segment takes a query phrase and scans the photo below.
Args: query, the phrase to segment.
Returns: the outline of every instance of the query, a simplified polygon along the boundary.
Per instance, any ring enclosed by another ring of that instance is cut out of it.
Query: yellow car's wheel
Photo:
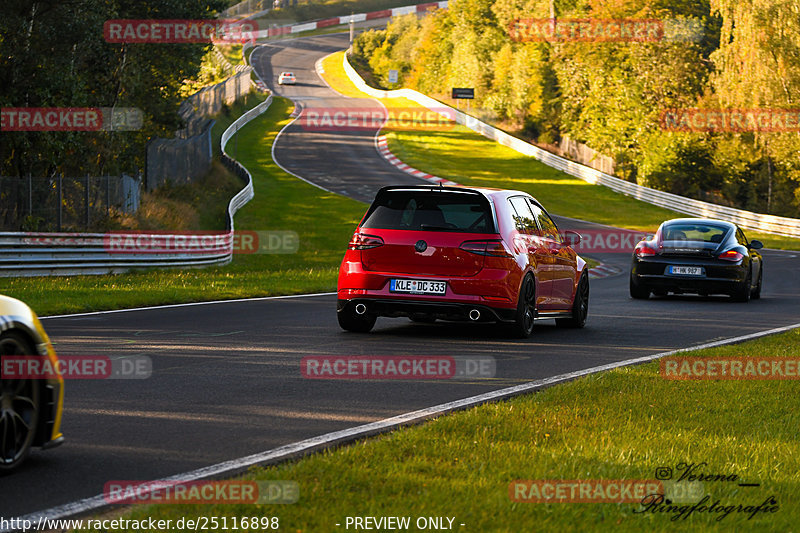
[[[8,379],[4,376],[0,376],[0,472],[12,470],[23,461],[30,451],[38,424],[40,404],[40,387],[38,381],[33,379]],[[1,360],[6,356],[30,356],[35,353],[25,337],[13,331],[8,331],[0,335],[0,368],[4,368]]]

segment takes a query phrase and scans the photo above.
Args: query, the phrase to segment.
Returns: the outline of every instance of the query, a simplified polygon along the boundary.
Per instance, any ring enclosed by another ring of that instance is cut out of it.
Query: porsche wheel
[[[641,285],[635,281],[633,275],[631,275],[629,283],[629,288],[630,296],[635,299],[648,299],[650,296],[651,290]]]
[[[760,299],[762,290],[763,280],[763,263],[760,268],[758,281],[755,289],[751,296],[751,299]]]
[[[0,377],[0,472],[13,470],[27,457],[34,441],[40,410],[40,388],[38,382],[32,379],[19,379]],[[2,359],[7,356],[29,356],[34,353],[28,340],[16,332],[5,332],[0,337],[0,368],[2,368]]]
[[[753,290],[752,287],[752,269],[750,269],[745,279],[732,295],[734,301],[739,302],[745,303],[749,301]]]

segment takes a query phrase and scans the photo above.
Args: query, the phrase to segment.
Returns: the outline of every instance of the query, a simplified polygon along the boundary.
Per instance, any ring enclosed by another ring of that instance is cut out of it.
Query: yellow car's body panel
[[[37,352],[35,355],[46,357],[52,362],[52,367],[57,369],[57,355],[42,325],[37,316],[25,303],[12,298],[0,295],[0,334],[9,331],[15,331],[26,337]],[[41,419],[38,425],[34,445],[44,448],[52,448],[64,441],[60,429],[63,407],[64,381],[60,374],[55,376],[42,381],[42,405],[43,409]]]

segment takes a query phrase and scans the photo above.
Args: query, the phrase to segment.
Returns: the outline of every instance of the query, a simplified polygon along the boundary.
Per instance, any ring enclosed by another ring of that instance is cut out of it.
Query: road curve
[[[530,340],[507,340],[489,325],[415,324],[403,319],[379,319],[373,334],[347,334],[336,324],[334,295],[264,299],[45,319],[44,324],[61,355],[149,355],[153,362],[153,376],[145,380],[68,381],[62,428],[68,441],[60,448],[46,452],[35,451],[19,471],[0,478],[0,517],[17,516],[100,494],[106,481],[159,479],[337,430],[532,380],[795,323],[800,315],[800,260],[796,253],[765,250],[766,276],[762,299],[745,304],[731,303],[728,298],[677,297],[637,301],[629,299],[625,275],[593,281],[589,320],[584,330],[557,329],[551,321],[540,322]],[[370,135],[327,132],[314,137],[315,151],[307,134],[282,135],[277,153],[283,165],[306,179],[363,200],[382,184],[416,180],[387,165],[374,149]],[[300,370],[301,358],[311,355],[407,355],[489,355],[496,359],[497,376],[493,379],[465,381],[328,381],[303,379]],[[270,53],[257,51],[257,66],[268,83],[279,70],[293,69],[303,85],[284,90],[323,97],[333,106],[357,105],[328,92],[312,71],[315,60],[335,50],[339,41],[327,36],[278,43]],[[629,260],[626,254],[597,255],[606,262],[626,270]]]
[[[277,163],[286,170],[326,190],[365,202],[370,202],[379,188],[387,184],[419,185],[427,182],[398,170],[376,154],[375,137],[387,114],[385,108],[374,100],[343,97],[328,87],[315,71],[315,63],[319,58],[347,47],[348,36],[343,33],[307,39],[279,41],[257,47],[250,57],[255,69],[276,95],[283,96],[295,102],[298,119],[283,130],[275,143],[273,154]],[[366,129],[360,125],[355,131],[328,128],[319,121],[306,120],[310,113],[328,117],[345,110],[350,111],[352,115],[369,117]],[[297,84],[293,86],[277,85],[277,78],[281,71],[290,71],[296,74]]]

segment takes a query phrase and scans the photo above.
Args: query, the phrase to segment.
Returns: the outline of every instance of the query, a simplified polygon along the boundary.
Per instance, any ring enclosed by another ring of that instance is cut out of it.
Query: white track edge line
[[[604,371],[653,361],[669,355],[743,342],[800,328],[800,323],[735,337],[608,364],[550,377],[414,411],[371,423],[314,437],[263,452],[213,465],[162,479],[166,481],[192,481],[219,476],[232,472],[240,472],[249,467],[269,462],[273,463],[289,457],[295,457],[322,448],[326,448],[336,444],[350,442],[362,436],[368,436],[407,424],[419,422],[432,417],[494,401],[501,400],[548,386]],[[36,521],[41,517],[52,519],[61,519],[109,506],[102,494],[22,516],[17,519]],[[0,533],[12,530],[2,529]]]
[[[133,308],[99,311],[38,317],[42,320],[61,318],[68,318],[118,313],[176,308],[194,306],[247,302],[252,301],[259,301],[308,297],[334,295],[338,292],[326,292],[322,293],[312,293],[289,295],[282,295],[219,300],[192,302]]]

